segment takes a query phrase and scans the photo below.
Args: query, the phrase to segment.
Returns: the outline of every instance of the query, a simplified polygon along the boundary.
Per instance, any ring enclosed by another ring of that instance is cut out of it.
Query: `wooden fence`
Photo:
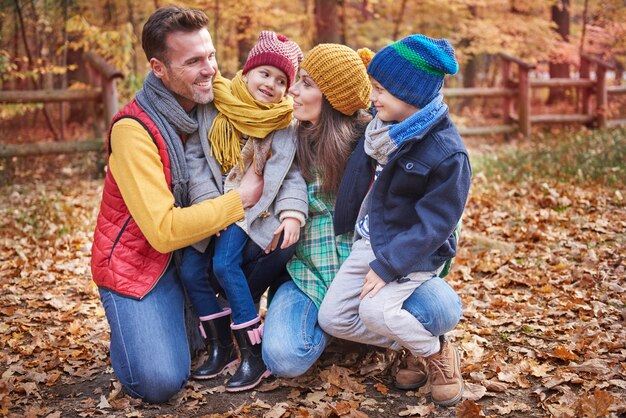
[[[443,93],[447,98],[462,97],[492,97],[503,98],[503,120],[501,125],[495,125],[480,127],[460,127],[459,131],[464,135],[507,134],[515,132],[519,132],[526,137],[530,136],[532,124],[549,123],[579,123],[587,125],[592,125],[602,128],[622,125],[626,125],[626,119],[607,120],[607,110],[609,95],[626,94],[626,85],[612,86],[607,86],[606,75],[608,69],[613,69],[612,65],[589,55],[582,55],[578,79],[568,78],[534,79],[529,76],[535,66],[505,54],[499,54],[502,61],[502,86],[487,88],[444,88]],[[553,87],[574,87],[580,91],[581,103],[581,113],[573,114],[531,114],[531,88],[551,88]],[[512,77],[512,66],[517,66],[517,79]],[[595,79],[591,78],[591,69],[595,65]],[[592,106],[592,99],[595,95],[595,106]]]
[[[607,70],[613,67],[609,64],[589,55],[582,55],[578,79],[567,78],[533,79],[530,75],[535,66],[504,54],[499,54],[502,61],[502,87],[456,88],[444,88],[443,92],[446,98],[502,98],[504,110],[502,124],[477,127],[459,127],[461,135],[509,134],[518,132],[525,136],[530,136],[532,124],[559,123],[577,123],[596,126],[601,128],[622,125],[626,125],[626,119],[608,120],[606,116],[609,96],[621,94],[626,94],[626,85],[607,86],[606,77]],[[0,103],[37,103],[89,101],[103,104],[102,124],[105,128],[117,111],[118,101],[115,79],[123,78],[122,74],[102,58],[92,53],[86,53],[85,57],[90,77],[90,88],[83,90],[0,91]],[[573,87],[579,90],[581,100],[580,113],[572,114],[531,114],[531,88]],[[103,150],[104,146],[103,138],[90,141],[70,141],[5,145],[0,144],[0,158],[15,156],[78,152]],[[595,66],[595,80],[590,77]]]
[[[123,78],[123,74],[101,57],[91,52],[83,54],[87,66],[89,81],[89,89],[56,89],[29,91],[0,91],[0,103],[58,103],[79,101],[84,102],[94,102],[102,106],[102,121],[96,121],[97,129],[100,133],[97,139],[84,141],[73,141],[41,142],[17,144],[0,144],[0,158],[16,156],[51,154],[60,154],[91,151],[104,151],[103,131],[107,128],[109,122],[118,111],[118,97],[115,80]]]

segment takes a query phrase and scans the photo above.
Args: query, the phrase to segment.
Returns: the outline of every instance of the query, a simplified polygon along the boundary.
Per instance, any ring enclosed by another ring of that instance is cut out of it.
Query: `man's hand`
[[[266,255],[267,254],[276,249],[281,233],[284,232],[284,236],[283,241],[281,245],[281,249],[285,249],[294,244],[299,240],[301,224],[299,220],[295,218],[287,217],[282,222],[280,226],[275,230],[273,239],[272,241],[265,250]]]
[[[386,282],[381,279],[374,271],[370,269],[365,278],[363,287],[362,291],[360,295],[360,299],[363,299],[367,294],[371,298],[375,296],[381,288],[385,286]]]
[[[259,200],[262,194],[264,185],[263,177],[256,174],[252,166],[251,166],[244,175],[238,189],[242,202],[244,208],[249,208],[256,204]]]

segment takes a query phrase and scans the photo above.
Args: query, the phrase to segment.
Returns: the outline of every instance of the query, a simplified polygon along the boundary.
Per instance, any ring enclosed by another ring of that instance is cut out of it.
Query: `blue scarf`
[[[394,152],[405,142],[410,139],[414,139],[419,140],[428,132],[430,128],[444,117],[447,113],[448,107],[443,101],[443,95],[440,93],[426,106],[403,121],[395,124],[384,122],[379,119],[378,115],[369,123],[365,133],[365,152],[384,166],[388,162],[389,156]]]

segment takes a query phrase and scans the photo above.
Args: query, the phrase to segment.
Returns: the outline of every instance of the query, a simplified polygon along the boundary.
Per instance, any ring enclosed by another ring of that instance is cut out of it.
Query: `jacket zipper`
[[[124,223],[113,244],[110,253],[108,257],[108,264],[109,264],[112,257],[113,252],[121,238],[121,237],[125,230],[132,217],[132,216],[129,215],[127,219]]]
[[[169,255],[168,260],[163,270],[159,276],[154,282],[152,286],[146,291],[144,295],[139,298],[139,300],[141,300],[151,292],[152,290],[158,283],[164,275],[167,270],[172,259],[173,253],[174,252],[170,252]]]

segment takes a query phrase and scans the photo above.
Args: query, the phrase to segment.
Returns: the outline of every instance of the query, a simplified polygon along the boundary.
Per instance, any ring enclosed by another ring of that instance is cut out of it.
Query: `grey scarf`
[[[171,93],[153,73],[149,72],[144,82],[143,88],[136,93],[136,99],[139,105],[156,125],[165,141],[170,160],[172,188],[176,206],[183,207],[188,206],[189,202],[188,195],[188,188],[189,174],[186,162],[183,144],[180,138],[180,134],[191,135],[198,135],[199,123],[184,110]]]
[[[185,134],[190,136],[199,135],[203,138],[207,138],[209,124],[207,118],[206,104],[196,106],[197,121],[181,107],[171,93],[153,73],[149,72],[142,88],[136,95],[136,100],[139,105],[156,125],[165,141],[170,160],[172,188],[176,207],[185,207],[189,205],[188,187],[189,173],[186,162],[183,143],[180,138],[180,134]],[[185,306],[185,319],[190,351],[191,355],[204,346],[198,330],[198,320],[188,296],[186,297]],[[182,262],[183,250],[176,250],[173,258],[179,275]]]
[[[392,123],[384,122],[377,116],[368,124],[366,131],[365,151],[368,155],[376,160],[383,165],[387,164],[390,155],[396,151],[403,143],[411,139],[420,139],[427,134],[431,127],[444,117],[448,111],[448,106],[444,103],[442,94],[440,93],[427,105],[402,122],[393,124]]]

